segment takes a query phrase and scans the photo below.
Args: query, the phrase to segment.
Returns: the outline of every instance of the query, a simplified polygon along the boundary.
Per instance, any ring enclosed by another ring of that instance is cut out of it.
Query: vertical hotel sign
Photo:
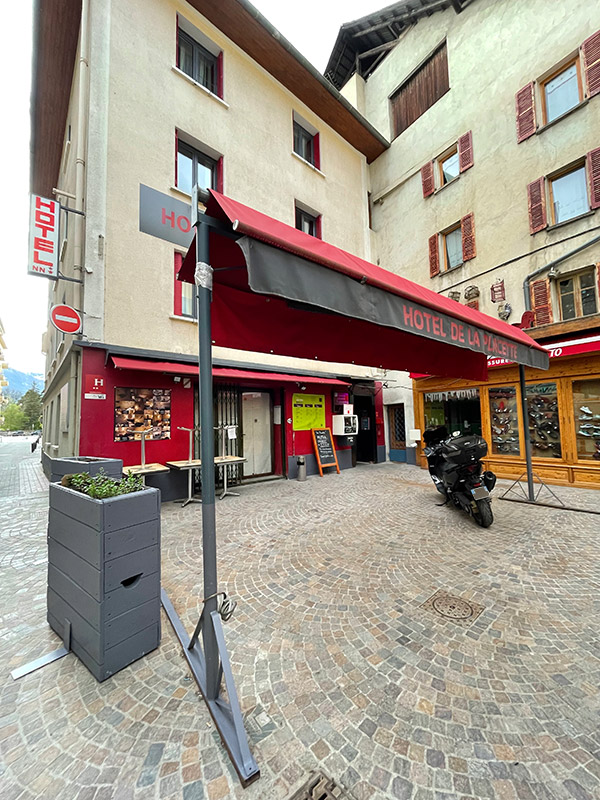
[[[59,220],[59,213],[60,207],[57,201],[41,197],[33,194],[31,198],[28,274],[58,280]]]

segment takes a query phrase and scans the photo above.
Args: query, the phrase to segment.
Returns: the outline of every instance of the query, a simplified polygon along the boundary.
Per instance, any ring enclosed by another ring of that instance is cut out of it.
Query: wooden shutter
[[[541,177],[527,186],[528,203],[529,221],[530,233],[534,234],[547,227],[546,205],[545,182],[545,178]]]
[[[516,115],[517,137],[518,144],[533,135],[536,131],[535,103],[534,96],[534,83],[532,82],[521,89],[516,95]]]
[[[393,94],[390,100],[394,138],[398,136],[449,90],[449,79],[446,42]]]
[[[434,177],[434,165],[433,161],[431,161],[421,168],[421,173],[423,197],[427,197],[433,194],[435,188]]]
[[[177,278],[178,273],[182,267],[183,257],[181,253],[175,251],[174,256],[174,315],[181,316],[182,312],[182,283]]]
[[[463,262],[470,260],[476,256],[475,232],[474,223],[474,216],[472,212],[461,219],[461,232],[462,240]]]
[[[472,167],[474,162],[473,157],[473,153],[472,132],[470,131],[458,138],[459,169],[461,173]]]
[[[586,158],[590,196],[590,205],[592,209],[600,208],[600,148],[596,148],[588,153]]]
[[[438,234],[437,233],[429,238],[429,255],[430,273],[430,277],[434,277],[439,274],[440,270],[439,255]]]
[[[534,313],[534,326],[550,324],[553,320],[549,279],[540,279],[532,282],[530,286],[530,293],[533,315]]]
[[[600,93],[600,30],[584,41],[581,47],[584,72],[586,81],[588,96],[590,97]]]

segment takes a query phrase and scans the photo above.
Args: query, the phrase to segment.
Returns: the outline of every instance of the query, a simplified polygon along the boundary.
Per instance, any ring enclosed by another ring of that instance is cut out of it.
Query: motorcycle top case
[[[462,435],[464,436],[453,437],[444,442],[442,446],[442,453],[446,459],[458,465],[473,463],[483,459],[487,454],[488,450],[488,446],[485,440],[481,437],[477,435]]]

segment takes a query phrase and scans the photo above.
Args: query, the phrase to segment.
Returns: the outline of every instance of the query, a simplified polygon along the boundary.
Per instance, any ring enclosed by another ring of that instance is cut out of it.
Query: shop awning
[[[206,214],[227,223],[239,238],[235,240],[210,231],[210,263],[214,270],[212,317],[212,337],[215,344],[233,348],[330,361],[344,361],[378,367],[478,379],[487,377],[487,356],[505,358],[544,369],[548,366],[548,353],[521,330],[459,303],[359,258],[212,190]],[[196,256],[194,239],[179,274],[179,279],[193,284]]]
[[[295,383],[303,385],[316,385],[314,384],[348,387],[352,381],[344,381],[326,376],[307,376],[283,373],[257,371],[220,367],[213,367],[213,378],[238,381],[256,381],[276,383]],[[189,363],[157,361],[111,356],[111,360],[115,368],[180,375],[198,376],[198,366]]]

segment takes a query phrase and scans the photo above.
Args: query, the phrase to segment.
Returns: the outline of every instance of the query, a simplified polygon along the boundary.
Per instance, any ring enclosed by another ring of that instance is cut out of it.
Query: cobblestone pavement
[[[72,655],[14,682],[7,672],[60,644],[45,622],[45,494],[1,499],[2,675],[0,679],[1,800],[44,798],[95,800],[151,798],[285,800],[319,767],[357,799],[468,800],[589,800],[600,797],[599,516],[494,501],[494,526],[484,531],[459,511],[441,506],[427,474],[414,467],[387,463],[294,482],[249,485],[217,505],[220,581],[240,601],[235,616],[224,628],[252,749],[261,769],[261,779],[244,791],[239,785],[164,615],[161,648],[100,685]],[[163,505],[163,584],[188,630],[196,623],[202,598],[200,506]],[[480,603],[485,609],[471,625],[445,619],[422,605],[438,589]],[[599,509],[600,492],[559,488],[567,503]]]

